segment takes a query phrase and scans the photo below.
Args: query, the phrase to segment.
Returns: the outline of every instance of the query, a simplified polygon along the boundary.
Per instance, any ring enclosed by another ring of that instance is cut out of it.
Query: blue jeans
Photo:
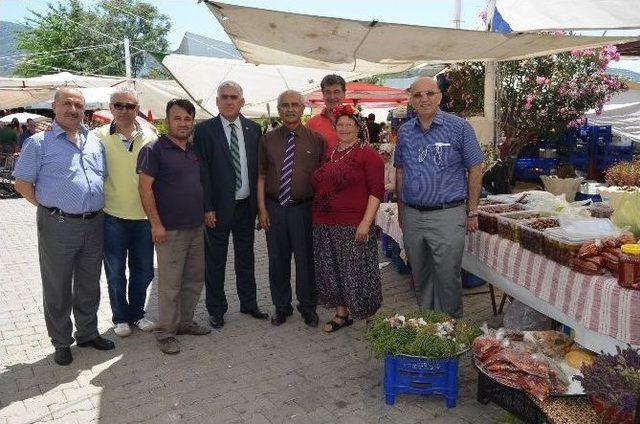
[[[149,220],[131,220],[119,218],[105,214],[104,225],[104,264],[108,285],[108,289],[114,324],[123,323],[133,323],[144,317],[144,308],[147,289],[154,276],[153,256],[154,246],[152,241]],[[129,283],[127,288],[126,266],[128,259]]]

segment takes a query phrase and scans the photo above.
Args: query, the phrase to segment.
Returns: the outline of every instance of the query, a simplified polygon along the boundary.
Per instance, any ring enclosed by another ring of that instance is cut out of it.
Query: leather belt
[[[280,205],[279,201],[270,196],[267,196],[268,199],[276,203],[281,206],[285,207],[289,207],[296,206],[301,204],[306,203],[312,200],[312,198],[310,198],[302,200],[291,200],[285,205]]]
[[[82,219],[84,220],[91,219],[97,216],[101,211],[101,210],[82,213],[76,214],[67,213],[58,208],[54,208],[43,206],[41,206],[45,209],[49,211],[53,214],[68,218]]]
[[[466,200],[459,200],[451,202],[438,204],[437,205],[429,206],[406,204],[405,205],[411,208],[415,209],[419,211],[430,211],[447,209],[459,206],[464,204]]]

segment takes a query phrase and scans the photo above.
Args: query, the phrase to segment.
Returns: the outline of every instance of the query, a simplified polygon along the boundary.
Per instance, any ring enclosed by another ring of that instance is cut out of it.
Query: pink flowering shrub
[[[498,120],[499,132],[503,132],[510,140],[514,140],[513,147],[515,153],[527,141],[535,137],[554,139],[560,137],[566,127],[577,127],[584,123],[584,112],[595,108],[597,113],[601,113],[604,105],[615,94],[628,88],[623,78],[605,73],[609,62],[619,60],[620,56],[615,46],[607,46],[601,49],[578,50],[549,56],[517,61],[502,62],[498,66]],[[484,72],[483,64],[478,62],[465,62],[450,70],[446,74],[450,84],[448,108],[454,112],[463,116],[483,114]]]

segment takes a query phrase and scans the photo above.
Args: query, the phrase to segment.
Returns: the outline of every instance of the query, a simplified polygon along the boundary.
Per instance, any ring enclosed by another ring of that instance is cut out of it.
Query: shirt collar
[[[142,133],[142,128],[138,121],[134,119],[134,123],[135,131],[132,138],[136,137],[138,134]],[[109,134],[112,135],[118,133],[117,127],[114,119],[113,121],[112,119],[109,130]]]
[[[442,110],[438,109],[433,119],[432,124],[435,124],[440,126],[444,124],[444,113]],[[416,116],[414,119],[414,127],[421,129],[421,124],[419,119],[420,118]]]
[[[158,140],[158,142],[162,143],[159,145],[163,148],[168,149],[177,149],[181,151],[183,150],[167,136],[165,135],[161,135]],[[190,138],[186,145],[186,151],[188,151],[192,149],[193,142],[191,138]]]
[[[230,121],[221,115],[220,116],[220,117],[225,127],[229,127],[232,122],[236,127],[236,129],[241,129],[242,125],[240,118],[240,114],[234,121]]]
[[[59,125],[55,119],[54,120],[51,127],[52,134],[56,138],[63,134],[66,136],[66,131],[61,127]],[[82,124],[80,124],[79,130],[79,134],[85,137],[86,137],[88,133],[88,129]]]

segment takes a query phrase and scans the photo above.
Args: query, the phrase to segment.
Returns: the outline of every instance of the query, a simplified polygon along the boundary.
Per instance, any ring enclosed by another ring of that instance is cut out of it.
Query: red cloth
[[[308,128],[320,134],[325,138],[328,147],[331,151],[337,146],[338,142],[337,134],[335,128],[333,121],[326,115],[326,107],[321,113],[316,115],[309,119],[306,125]]]
[[[373,195],[382,201],[384,194],[384,163],[379,154],[369,146],[357,146],[342,152],[335,152],[331,161],[331,155],[335,149],[327,150],[322,164],[314,173],[312,177],[312,183],[314,190],[314,196],[312,212],[312,220],[315,225],[358,225],[364,216],[369,196]]]

